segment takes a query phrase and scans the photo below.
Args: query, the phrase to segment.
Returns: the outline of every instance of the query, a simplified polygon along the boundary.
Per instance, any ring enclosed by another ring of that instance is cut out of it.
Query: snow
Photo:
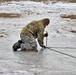
[[[76,66],[75,64],[76,60],[70,57],[53,52],[52,51],[47,49],[45,50],[41,53],[35,53],[31,52],[27,53],[23,52],[18,52],[16,53],[12,51],[12,46],[19,38],[20,40],[20,32],[21,30],[25,25],[33,20],[37,20],[42,19],[46,17],[50,19],[50,24],[46,27],[45,32],[46,30],[49,34],[48,38],[47,39],[47,46],[52,47],[65,47],[63,48],[52,48],[59,51],[66,52],[64,53],[70,54],[74,56],[76,56],[76,33],[69,32],[72,30],[76,30],[76,19],[62,18],[59,16],[66,14],[66,15],[71,14],[69,15],[74,14],[76,15],[76,3],[65,3],[61,2],[53,3],[52,2],[46,3],[42,2],[26,1],[18,1],[20,2],[15,1],[11,1],[11,2],[0,3],[0,13],[11,13],[20,14],[22,15],[18,18],[12,18],[8,17],[4,18],[5,17],[0,17],[0,64],[0,73],[3,75],[37,75],[57,75],[76,75]],[[40,51],[41,48],[38,44],[38,50]],[[46,39],[45,37],[44,42],[46,45]],[[64,48],[67,47],[69,48]],[[72,49],[73,48],[75,49]]]
[[[8,12],[13,13],[21,13],[22,11],[22,13],[26,10],[27,11],[28,10],[34,12],[38,13],[36,12],[41,13],[47,12],[54,9],[55,10],[61,11],[59,10],[61,9],[70,10],[68,9],[76,10],[76,4],[74,3],[62,3],[60,2],[53,4],[52,3],[46,4],[42,2],[41,3],[39,2],[35,2],[31,1],[33,2],[29,1],[19,1],[21,2],[12,1],[11,3],[7,2],[8,3],[2,3],[0,7],[0,12],[5,12],[10,13]]]

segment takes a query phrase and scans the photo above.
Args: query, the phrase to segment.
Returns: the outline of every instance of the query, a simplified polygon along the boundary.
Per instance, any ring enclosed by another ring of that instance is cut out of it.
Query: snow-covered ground
[[[74,30],[76,30],[76,19],[62,18],[59,16],[66,14],[66,15],[70,14],[69,15],[73,14],[76,15],[76,3],[64,3],[60,2],[54,3],[50,2],[46,3],[40,2],[26,1],[22,1],[16,2],[18,1],[11,1],[13,2],[0,3],[0,13],[7,13],[20,14],[20,17],[16,18],[17,17],[13,18],[8,17],[4,18],[5,17],[0,17],[0,74],[3,75],[51,75],[76,75],[76,64],[75,66],[76,59],[71,57],[54,52],[48,49],[46,49],[42,52],[40,52],[41,47],[38,44],[38,48],[39,52],[38,53],[32,52],[13,52],[12,47],[13,44],[19,39],[20,39],[19,35],[22,28],[28,23],[33,20],[37,20],[41,19],[46,18],[46,17],[50,19],[50,23],[45,30],[46,31],[50,34],[49,35],[47,39],[48,43],[47,45],[50,47],[62,47],[60,48],[53,48],[53,49],[69,54],[73,56],[76,56],[76,34],[69,31]],[[46,45],[46,39],[44,39],[45,43]],[[65,48],[66,47],[68,48]]]

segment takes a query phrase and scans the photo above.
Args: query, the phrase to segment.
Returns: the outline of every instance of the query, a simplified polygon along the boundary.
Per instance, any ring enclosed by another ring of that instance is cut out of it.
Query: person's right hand
[[[44,45],[41,45],[41,47],[46,48],[48,48]]]

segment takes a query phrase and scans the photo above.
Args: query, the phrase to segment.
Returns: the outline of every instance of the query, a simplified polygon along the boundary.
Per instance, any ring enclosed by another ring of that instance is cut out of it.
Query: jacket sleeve
[[[43,32],[44,34],[44,29],[42,28],[41,27],[38,33],[38,38],[37,39],[40,46],[42,46],[44,44],[43,39],[44,39]]]

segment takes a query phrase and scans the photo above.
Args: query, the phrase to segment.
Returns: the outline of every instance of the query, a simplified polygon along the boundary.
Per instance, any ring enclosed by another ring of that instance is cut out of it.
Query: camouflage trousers
[[[34,37],[32,36],[28,36],[24,34],[20,34],[20,37],[23,43],[21,45],[21,50],[32,50],[36,51],[37,49],[37,43]]]

